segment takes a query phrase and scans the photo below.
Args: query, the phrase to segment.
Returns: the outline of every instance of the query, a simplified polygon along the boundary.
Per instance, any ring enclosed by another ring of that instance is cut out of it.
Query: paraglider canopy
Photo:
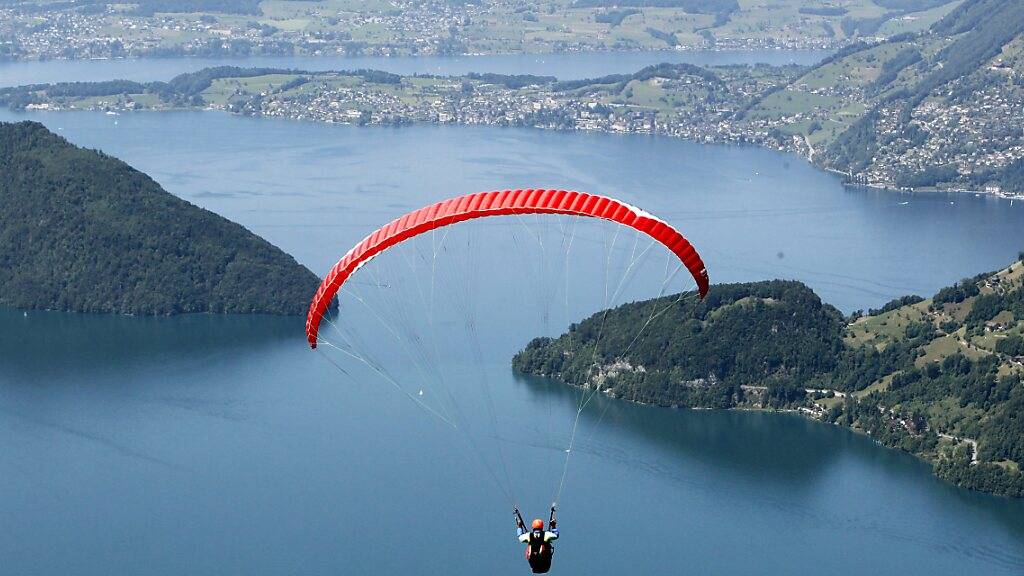
[[[702,259],[686,238],[666,222],[638,208],[612,198],[575,191],[547,189],[518,189],[475,193],[448,199],[408,213],[371,233],[345,254],[326,276],[311,302],[306,323],[306,334],[310,347],[316,348],[321,320],[339,290],[352,274],[378,254],[403,241],[429,231],[460,222],[484,217],[529,214],[556,214],[582,216],[608,220],[636,229],[664,245],[679,259],[696,281],[699,294],[702,298],[708,292],[709,278]]]

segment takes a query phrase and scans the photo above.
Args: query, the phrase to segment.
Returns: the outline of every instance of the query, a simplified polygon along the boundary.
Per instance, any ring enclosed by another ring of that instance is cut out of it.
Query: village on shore
[[[633,73],[590,80],[559,82],[549,77],[472,74],[457,77],[403,76],[374,71],[334,72],[248,71],[240,68],[237,76],[215,78],[197,98],[166,98],[147,93],[100,96],[51,94],[44,89],[23,95],[22,107],[29,110],[91,109],[113,113],[182,108],[221,110],[244,115],[341,124],[376,125],[437,124],[509,126],[625,134],[648,134],[675,137],[701,143],[751,144],[801,155],[822,168],[841,173],[850,184],[910,191],[969,191],[1013,198],[1024,198],[1020,192],[989,185],[976,190],[968,186],[914,186],[905,184],[906,175],[935,166],[951,166],[961,170],[997,169],[1024,158],[1024,141],[1019,110],[1024,109],[1024,91],[1007,92],[992,86],[974,96],[984,101],[981,106],[941,106],[930,100],[914,110],[914,127],[921,135],[919,145],[893,144],[855,175],[829,166],[822,157],[828,141],[815,140],[815,124],[821,124],[821,111],[810,107],[788,107],[785,98],[834,98],[849,107],[866,105],[857,91],[835,94],[833,88],[812,87],[800,80],[806,69],[795,66],[724,66],[705,68],[684,64],[662,64]],[[893,106],[880,108],[880,127],[895,131],[899,110]],[[779,85],[788,85],[786,97],[775,96]],[[14,104],[9,90],[7,104]]]

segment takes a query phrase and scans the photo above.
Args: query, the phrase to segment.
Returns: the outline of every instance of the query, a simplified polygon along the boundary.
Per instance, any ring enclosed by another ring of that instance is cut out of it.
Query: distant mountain
[[[146,175],[101,152],[78,148],[36,122],[0,123],[0,306],[8,307],[125,314],[230,313],[303,314],[319,278],[282,251],[237,224],[171,195]]]
[[[780,281],[713,286],[705,301],[672,297],[624,305],[580,322],[562,337],[536,339],[512,359],[516,371],[548,377],[631,401],[682,407],[795,409],[820,420],[850,427],[868,434],[882,444],[910,452],[932,463],[938,475],[963,487],[1017,497],[1024,497],[1024,382],[1024,261],[1003,270],[967,279],[926,299],[909,295],[879,309],[845,318],[801,283]],[[644,336],[637,338],[638,328],[647,324]]]

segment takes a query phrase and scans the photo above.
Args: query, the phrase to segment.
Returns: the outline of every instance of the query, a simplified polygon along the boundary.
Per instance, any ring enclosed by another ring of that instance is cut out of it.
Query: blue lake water
[[[167,80],[175,75],[213,66],[273,67],[306,70],[351,70],[363,68],[377,69],[402,74],[428,74],[451,75],[472,72],[553,75],[561,79],[576,79],[602,76],[607,74],[633,72],[645,66],[665,62],[681,62],[706,65],[751,64],[763,63],[775,65],[797,64],[810,65],[824,58],[829,52],[816,50],[732,51],[694,51],[609,52],[435,57],[285,57],[128,59],[101,60],[0,62],[0,87],[49,82],[125,79],[139,81]]]
[[[468,229],[483,247],[476,287],[483,296],[476,315],[484,344],[480,367],[447,366],[451,386],[486,457],[479,460],[456,432],[384,383],[367,377],[346,378],[304,344],[301,319],[234,317],[128,318],[33,312],[0,311],[0,553],[6,574],[523,574],[526,570],[506,499],[488,472],[500,447],[516,494],[527,515],[542,514],[558,478],[578,393],[550,382],[514,377],[507,359],[533,335],[565,328],[559,313],[543,324],[531,302],[526,260],[500,243],[497,225]],[[798,158],[755,148],[696,145],[671,139],[476,127],[354,128],[193,112],[112,116],[90,113],[4,113],[0,120],[37,119],[77,144],[101,149],[150,174],[171,193],[244,224],[321,274],[368,231],[405,211],[447,196],[480,190],[524,186],[567,187],[617,196],[662,216],[681,229],[705,256],[713,281],[799,278],[844,311],[877,305],[906,292],[927,294],[966,275],[1003,266],[1024,246],[1024,206],[975,195],[907,195],[848,189]],[[554,574],[1020,574],[1024,569],[1024,504],[958,490],[932,477],[927,465],[849,432],[791,415],[654,409],[598,398],[584,410],[562,500],[562,534]],[[601,238],[582,236],[574,287],[598,286]],[[379,333],[379,354],[402,380],[413,375]],[[457,321],[441,316],[440,347],[456,342]],[[568,317],[578,317],[600,306],[600,297],[574,302]],[[653,295],[659,288],[641,277],[623,297]],[[493,394],[496,423],[483,407],[482,389]]]
[[[661,137],[566,133],[484,127],[430,126],[367,129],[278,120],[242,118],[214,112],[140,113],[117,116],[89,113],[0,113],[0,120],[37,119],[79,145],[102,149],[152,176],[174,194],[246,225],[321,274],[337,260],[339,247],[353,244],[373,227],[414,208],[458,193],[514,187],[565,187],[616,196],[663,216],[681,229],[704,254],[714,282],[783,278],[805,280],[827,301],[846,311],[880,305],[894,297],[914,293],[928,295],[960,278],[1007,265],[1024,246],[1024,204],[973,194],[905,194],[844,188],[836,176],[822,172],[797,157],[752,147],[707,146]]]

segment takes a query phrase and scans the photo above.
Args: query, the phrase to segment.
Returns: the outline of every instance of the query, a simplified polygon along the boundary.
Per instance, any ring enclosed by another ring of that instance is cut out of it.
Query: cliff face
[[[100,152],[78,148],[36,122],[0,123],[0,305],[8,307],[125,314],[230,313],[303,314],[319,279],[284,252],[239,225],[173,196],[144,174]]]

